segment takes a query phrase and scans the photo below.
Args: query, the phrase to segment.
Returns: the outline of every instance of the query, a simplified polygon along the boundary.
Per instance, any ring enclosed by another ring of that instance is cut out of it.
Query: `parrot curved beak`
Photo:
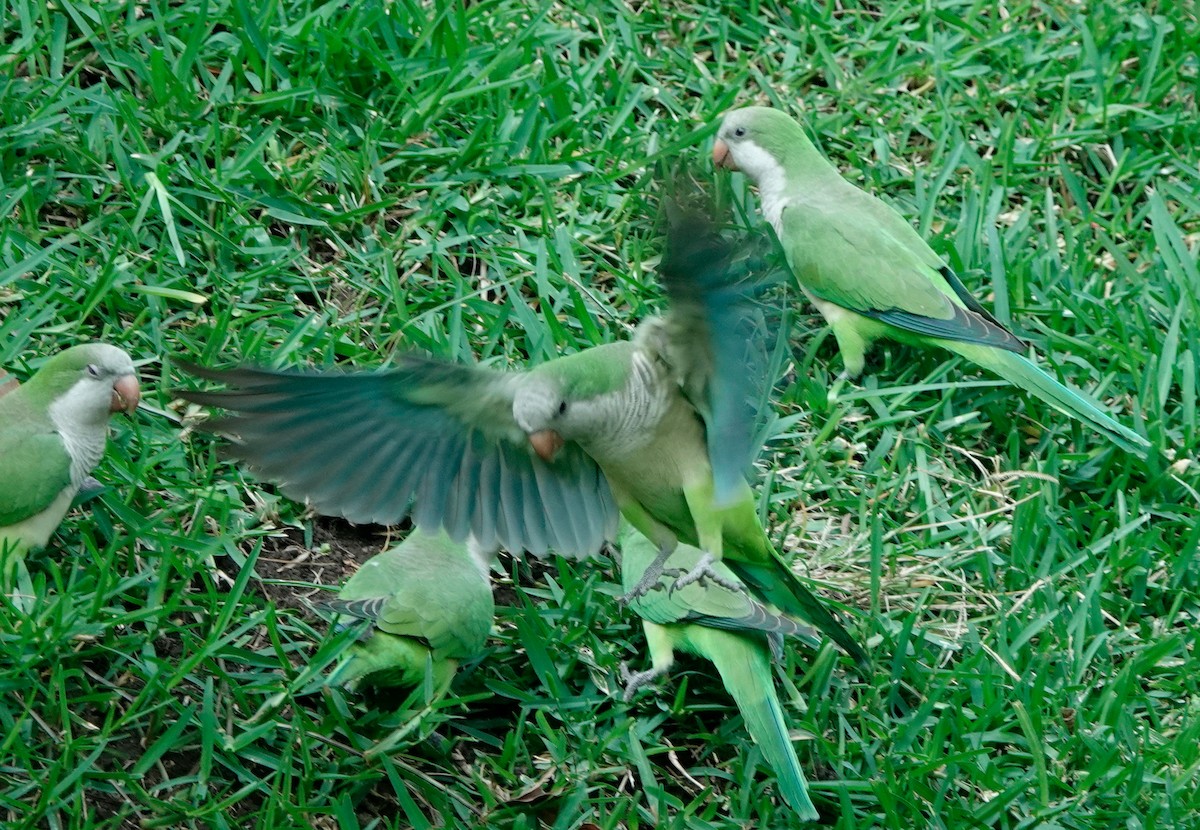
[[[731,155],[728,144],[724,140],[718,139],[713,146],[712,158],[715,167],[724,167],[732,171],[737,171],[738,168]]]
[[[117,379],[113,385],[113,392],[110,412],[124,411],[132,415],[136,409],[140,400],[140,388],[136,377],[132,375],[126,375]]]
[[[537,455],[547,462],[552,462],[565,443],[564,439],[557,431],[550,429],[545,429],[528,435],[529,441]]]

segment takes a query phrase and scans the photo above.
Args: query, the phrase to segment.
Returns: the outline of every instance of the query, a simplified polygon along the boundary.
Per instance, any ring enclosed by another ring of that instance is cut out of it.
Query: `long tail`
[[[1105,413],[1098,402],[1086,394],[1063,385],[1021,354],[984,345],[947,341],[943,345],[994,372],[1014,385],[1035,395],[1064,413],[1076,418],[1125,450],[1145,458],[1149,456],[1152,446],[1148,440],[1121,424]]]
[[[745,634],[697,626],[693,626],[688,635],[692,645],[705,657],[713,662],[742,715],[751,736],[776,774],[779,790],[788,804],[800,818],[806,821],[815,821],[819,815],[809,795],[807,784],[791,742],[781,706],[775,690],[766,645]]]
[[[773,604],[786,614],[798,616],[810,623],[831,639],[847,654],[853,658],[862,671],[869,672],[872,664],[865,650],[817,597],[806,587],[774,551],[768,563],[753,563],[735,560],[731,556],[722,560],[740,579],[751,587],[759,597]]]

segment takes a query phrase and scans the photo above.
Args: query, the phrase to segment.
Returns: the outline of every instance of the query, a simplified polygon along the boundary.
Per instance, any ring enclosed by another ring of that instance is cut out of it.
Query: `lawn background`
[[[381,530],[316,519],[219,456],[210,437],[181,428],[177,360],[379,365],[398,346],[506,366],[620,338],[662,301],[654,274],[659,168],[683,157],[703,168],[718,114],[735,104],[769,103],[799,115],[841,170],[909,215],[979,297],[1036,344],[1044,366],[1107,400],[1121,418],[1181,459],[1174,479],[1153,473],[1056,413],[948,356],[880,348],[861,383],[826,401],[841,361],[820,319],[798,303],[793,365],[762,465],[762,515],[801,569],[849,609],[876,662],[865,681],[834,651],[790,650],[784,668],[798,749],[826,825],[841,828],[1184,828],[1200,826],[1200,564],[1196,478],[1200,220],[1195,6],[1187,3],[949,2],[867,4],[475,3],[9,2],[0,11],[0,365],[25,378],[52,351],[92,338],[118,343],[138,359],[145,397],[135,418],[115,417],[101,495],[72,514],[32,570],[39,602],[0,614],[0,819],[10,828],[791,827],[723,688],[695,661],[627,706],[614,696],[620,660],[643,661],[640,628],[618,606],[608,564],[507,563],[492,650],[420,730],[440,735],[369,762],[360,755],[395,719],[340,691],[307,695],[309,660],[325,661],[339,644],[309,605],[385,541]],[[755,223],[754,199],[740,176],[713,175],[729,202]]]

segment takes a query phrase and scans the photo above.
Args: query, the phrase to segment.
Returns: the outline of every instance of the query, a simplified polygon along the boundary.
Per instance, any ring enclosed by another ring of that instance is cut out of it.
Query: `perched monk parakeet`
[[[326,606],[343,615],[366,622],[362,638],[350,646],[347,654],[326,680],[353,689],[359,685],[416,687],[430,677],[435,698],[444,694],[460,664],[482,655],[495,613],[489,572],[492,555],[469,539],[466,543],[453,541],[442,530],[431,534],[416,529],[402,543],[369,559],[345,582],[336,599]]]
[[[64,517],[74,497],[104,454],[110,413],[123,410],[131,414],[139,403],[140,391],[133,362],[123,350],[107,344],[95,343],[71,347],[53,356],[22,386],[7,380],[0,398],[0,566],[4,583],[8,585],[17,562],[30,550],[44,546]]]
[[[1027,345],[996,320],[966,289],[958,278],[902,216],[885,203],[843,179],[806,136],[800,124],[780,110],[763,107],[748,107],[727,112],[719,129],[713,152],[714,164],[743,172],[758,186],[763,215],[776,232],[797,281],[833,329],[849,376],[862,372],[866,351],[873,341],[883,336],[916,346],[936,345],[966,357],[1087,425],[1125,449],[1145,456],[1150,442],[1107,415],[1093,398],[1058,382],[1024,356]]]
[[[309,500],[317,510],[359,521],[395,523],[410,512],[419,528],[443,527],[456,540],[470,532],[484,545],[576,556],[593,555],[616,531],[618,511],[668,553],[677,540],[701,546],[715,559],[722,558],[761,597],[811,621],[863,664],[866,653],[775,552],[759,522],[745,474],[755,451],[751,387],[765,353],[753,347],[752,257],[744,257],[701,215],[681,210],[669,226],[661,270],[672,305],[666,317],[643,321],[632,340],[593,347],[520,372],[503,372],[409,355],[394,358],[394,368],[377,373],[187,369],[196,375],[227,384],[225,392],[181,392],[188,401],[225,408],[230,414],[209,427],[235,436],[232,453],[281,483],[285,493]],[[642,589],[658,581],[651,573]]]
[[[713,663],[743,717],[748,731],[777,775],[780,790],[789,806],[806,822],[819,818],[790,739],[783,711],[775,689],[771,663],[772,654],[778,655],[783,635],[815,636],[811,629],[754,600],[747,592],[730,588],[722,582],[703,578],[676,590],[674,572],[691,572],[704,556],[703,550],[682,543],[669,555],[659,588],[630,599],[629,607],[642,618],[653,668],[632,674],[622,667],[627,683],[624,699],[629,700],[638,688],[669,672],[677,649],[706,658]],[[621,572],[624,589],[630,594],[656,559],[656,547],[641,534],[628,530],[621,535]],[[735,579],[734,573],[719,562],[713,567],[726,581]]]

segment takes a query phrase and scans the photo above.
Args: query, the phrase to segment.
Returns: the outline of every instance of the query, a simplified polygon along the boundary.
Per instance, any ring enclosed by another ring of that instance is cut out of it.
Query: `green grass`
[[[369,762],[360,753],[394,726],[394,714],[339,691],[305,695],[306,665],[327,661],[339,643],[308,605],[384,538],[315,518],[219,456],[211,439],[181,426],[176,360],[378,365],[401,346],[507,365],[627,336],[630,324],[661,306],[653,275],[659,163],[704,159],[717,114],[738,103],[768,102],[802,115],[840,169],[908,214],[977,294],[1036,343],[1044,364],[1105,399],[1180,460],[1196,455],[1200,315],[1197,21],[1171,3],[903,2],[873,5],[608,3],[530,7],[516,0],[471,3],[13,3],[0,12],[0,364],[24,378],[46,354],[84,339],[117,342],[138,359],[146,398],[135,419],[115,418],[100,496],[73,513],[31,570],[40,598],[29,613],[0,613],[0,821],[13,828],[754,827],[791,826],[723,688],[695,661],[627,706],[615,694],[619,661],[643,662],[641,629],[615,602],[615,576],[607,564],[510,565],[489,657],[462,676],[410,745]],[[1200,549],[1195,466],[1177,464],[1178,481],[1156,477],[1071,422],[947,355],[879,348],[862,383],[830,405],[825,393],[841,364],[821,320],[802,307],[778,426],[762,458],[762,512],[805,570],[849,608],[877,663],[865,680],[834,652],[792,649],[784,667],[797,746],[827,826],[842,828],[1188,828],[1200,820]],[[748,224],[758,220],[743,178],[713,175]]]

